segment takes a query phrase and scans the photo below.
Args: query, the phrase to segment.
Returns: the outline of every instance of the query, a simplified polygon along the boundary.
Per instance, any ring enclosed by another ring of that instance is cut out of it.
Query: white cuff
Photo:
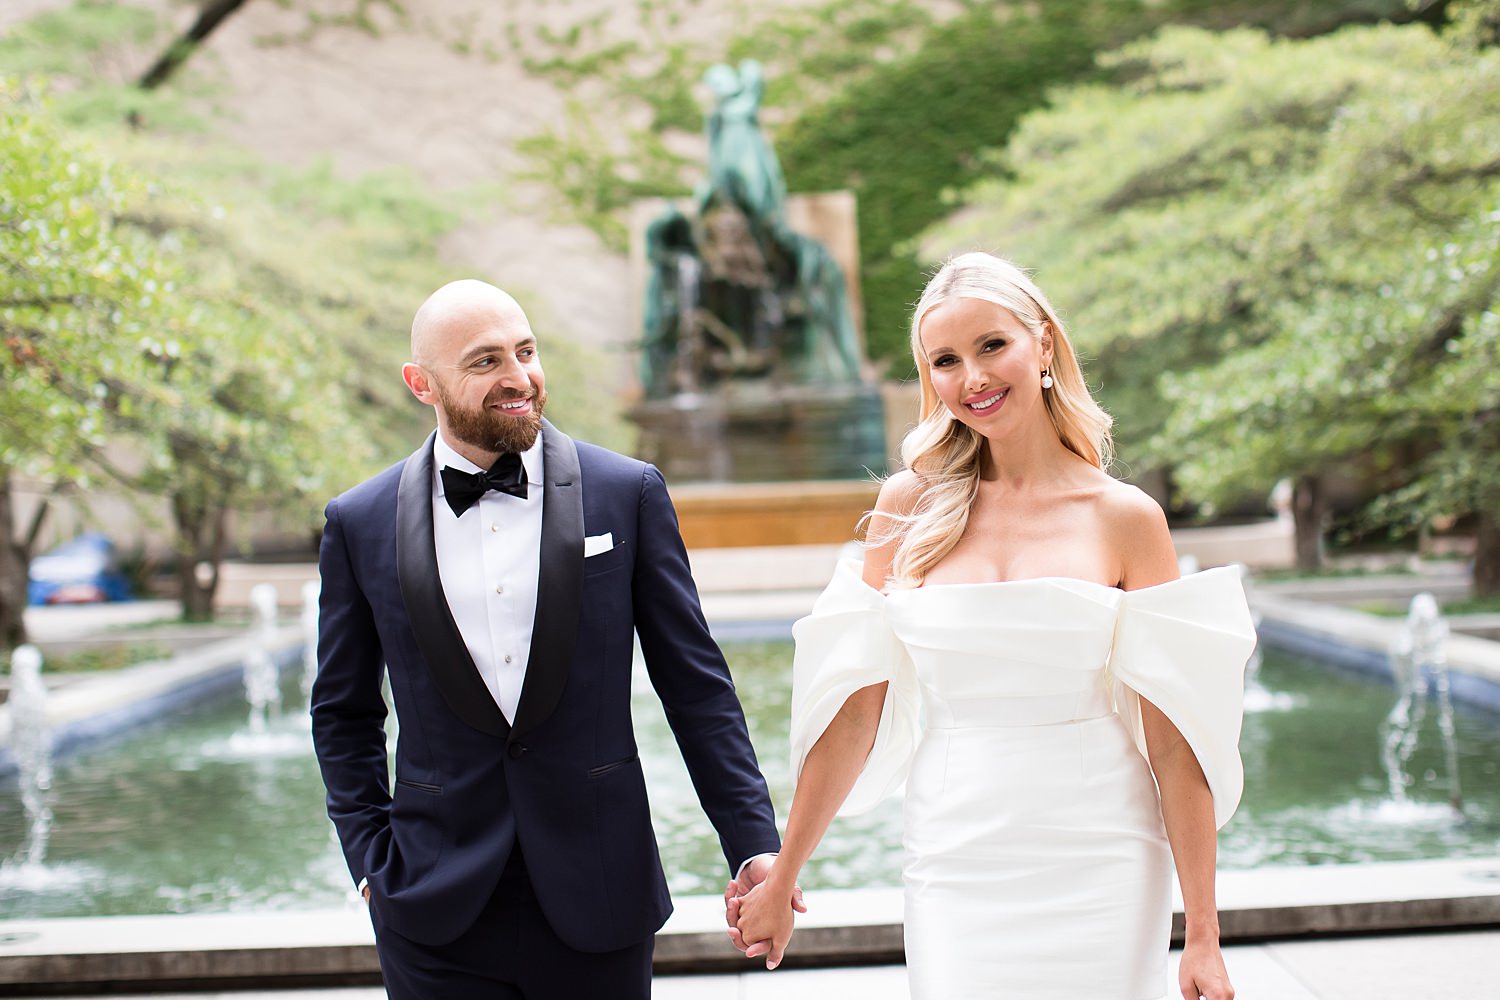
[[[759,854],[745,860],[736,871],[734,880],[738,881],[743,874],[746,867],[759,858],[774,858],[778,856],[776,852],[768,852]]]

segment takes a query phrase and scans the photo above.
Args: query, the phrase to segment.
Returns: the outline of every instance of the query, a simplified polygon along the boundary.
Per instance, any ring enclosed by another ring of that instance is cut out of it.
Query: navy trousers
[[[437,947],[420,945],[382,926],[378,900],[371,907],[381,971],[389,998],[397,1000],[649,1000],[654,938],[620,951],[601,953],[580,952],[567,946],[553,932],[537,902],[517,846],[492,897],[474,926],[453,942]]]

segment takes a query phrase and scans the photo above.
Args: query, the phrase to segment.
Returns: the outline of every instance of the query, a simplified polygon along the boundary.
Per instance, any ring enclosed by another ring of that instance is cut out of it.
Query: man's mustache
[[[525,399],[535,399],[537,395],[536,390],[525,392],[509,389],[492,392],[486,399],[486,405],[497,403],[510,402]]]

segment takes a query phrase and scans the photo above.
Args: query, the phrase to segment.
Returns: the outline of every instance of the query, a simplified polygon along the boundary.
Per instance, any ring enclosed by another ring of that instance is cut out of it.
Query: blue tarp
[[[28,602],[33,605],[64,603],[90,603],[130,600],[129,583],[118,568],[113,544],[103,533],[93,532],[84,534],[33,559],[29,571]]]

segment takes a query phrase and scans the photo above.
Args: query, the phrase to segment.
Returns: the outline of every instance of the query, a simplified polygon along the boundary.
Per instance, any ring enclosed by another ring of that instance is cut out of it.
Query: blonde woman
[[[986,253],[968,253],[949,260],[929,282],[914,313],[911,342],[922,385],[922,420],[902,445],[906,469],[885,483],[870,523],[863,566],[846,561],[795,635],[792,753],[798,781],[781,853],[765,882],[730,903],[731,937],[775,968],[792,934],[792,894],[798,874],[836,813],[862,811],[904,782],[905,945],[913,1000],[984,998],[1153,1000],[1165,996],[1173,865],[1182,888],[1187,928],[1178,986],[1187,1000],[1233,998],[1220,950],[1214,887],[1216,833],[1237,806],[1243,782],[1238,753],[1243,667],[1256,639],[1237,572],[1229,568],[1181,578],[1163,513],[1149,496],[1108,476],[1110,419],[1091,398],[1063,326],[1040,289],[1016,266]]]

